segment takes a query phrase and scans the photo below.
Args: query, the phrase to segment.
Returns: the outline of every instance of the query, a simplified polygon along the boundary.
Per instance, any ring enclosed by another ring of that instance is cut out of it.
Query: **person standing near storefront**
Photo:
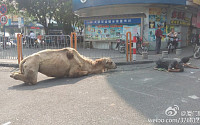
[[[160,52],[161,43],[161,39],[163,35],[162,36],[161,26],[159,25],[158,24],[158,28],[155,33],[156,39],[156,54],[159,54]]]

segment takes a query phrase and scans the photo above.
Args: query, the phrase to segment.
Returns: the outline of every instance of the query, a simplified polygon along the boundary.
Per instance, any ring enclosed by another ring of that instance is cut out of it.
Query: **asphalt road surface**
[[[171,73],[153,70],[154,64],[145,64],[141,65],[136,65],[120,66],[116,69],[103,74],[86,76],[84,77],[71,79],[67,78],[59,79],[49,78],[39,73],[39,81],[37,85],[31,86],[26,85],[22,82],[9,78],[10,72],[17,70],[17,69],[5,67],[0,67],[0,124],[3,125],[149,125],[160,124],[164,125],[189,124],[200,124],[200,69],[185,69],[185,72],[181,73]],[[199,60],[192,60],[192,63],[200,67]]]

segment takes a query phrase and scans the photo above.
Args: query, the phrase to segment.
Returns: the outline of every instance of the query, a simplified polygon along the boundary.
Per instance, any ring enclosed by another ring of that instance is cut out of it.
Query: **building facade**
[[[199,23],[200,19],[200,14],[198,9],[200,0],[166,0],[168,1],[160,0],[99,0],[73,0],[73,8],[75,13],[84,20],[85,30],[85,41],[93,41],[94,47],[97,48],[101,48],[105,49],[110,47],[110,43],[114,42],[118,39],[125,39],[126,32],[131,32],[133,36],[139,35],[143,37],[144,40],[150,42],[150,48],[153,49],[155,48],[155,32],[158,25],[161,25],[164,36],[169,33],[173,27],[177,33],[178,31],[179,43],[179,47],[187,46],[188,45],[193,34],[200,33],[199,29],[200,27]],[[162,41],[162,48],[165,48],[167,45],[168,38],[163,36]]]

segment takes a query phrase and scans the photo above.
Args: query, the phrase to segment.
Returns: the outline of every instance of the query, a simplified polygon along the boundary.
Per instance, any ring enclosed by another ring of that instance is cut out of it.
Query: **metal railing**
[[[26,57],[36,52],[46,49],[59,49],[67,47],[70,47],[70,36],[68,35],[45,35],[40,38],[42,39],[36,39],[38,38],[32,39],[27,36],[23,36],[22,39],[22,49],[23,57]],[[6,42],[4,38],[2,42],[1,41],[0,52],[0,58],[3,59],[17,59],[17,40],[15,39],[11,39],[7,41]],[[4,43],[5,45],[2,44]]]
[[[109,57],[114,59],[117,61],[122,60],[126,60],[126,54],[124,53],[120,53],[116,48],[117,40],[115,41],[84,41],[84,40],[83,36],[77,36],[77,49],[80,54],[86,57],[88,57],[94,59],[104,57]],[[70,42],[71,36],[67,35],[45,35],[38,39],[32,39],[27,36],[23,36],[22,41],[22,50],[23,58],[24,58],[32,54],[45,49],[59,49],[67,47],[70,47]],[[17,40],[13,39],[9,39],[9,40],[5,42],[6,46],[6,47],[2,48],[4,47],[1,45],[0,50],[0,58],[3,59],[17,59]]]

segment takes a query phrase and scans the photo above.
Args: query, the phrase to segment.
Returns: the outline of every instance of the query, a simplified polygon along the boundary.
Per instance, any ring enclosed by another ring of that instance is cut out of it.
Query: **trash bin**
[[[164,58],[168,58],[168,51],[162,51],[162,57]]]
[[[179,55],[180,56],[182,52],[182,49],[176,49],[176,55]]]
[[[148,59],[148,52],[142,52],[142,59]]]

